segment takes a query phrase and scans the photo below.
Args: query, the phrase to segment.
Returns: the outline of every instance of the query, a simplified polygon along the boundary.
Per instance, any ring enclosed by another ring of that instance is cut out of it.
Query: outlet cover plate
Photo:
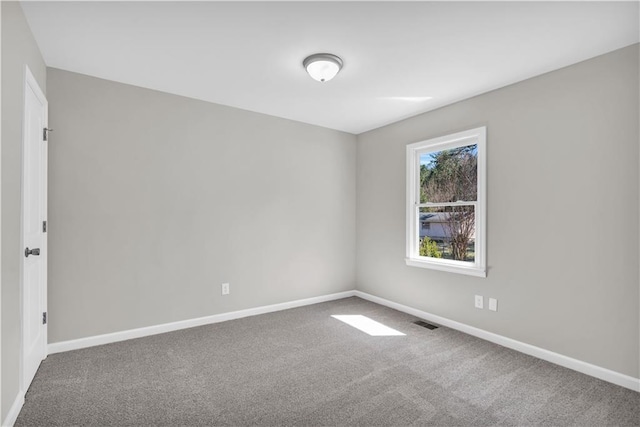
[[[475,307],[479,309],[483,309],[483,296],[477,295],[475,295]]]
[[[230,287],[229,283],[224,283],[221,285],[221,289],[222,295],[228,295],[230,292]]]

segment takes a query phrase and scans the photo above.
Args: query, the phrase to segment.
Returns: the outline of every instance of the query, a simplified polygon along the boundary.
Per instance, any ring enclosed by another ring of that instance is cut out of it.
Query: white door
[[[46,356],[47,331],[46,326],[47,239],[44,226],[47,210],[47,147],[46,136],[48,103],[32,74],[27,67],[25,81],[23,128],[22,208],[22,292],[22,392],[27,391],[41,362]]]

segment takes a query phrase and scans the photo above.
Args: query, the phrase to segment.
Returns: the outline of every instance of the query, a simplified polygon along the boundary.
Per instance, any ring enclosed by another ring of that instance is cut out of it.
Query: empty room
[[[1,1],[0,243],[0,421],[3,426],[150,426],[154,425],[385,426],[620,426],[640,424],[640,2],[326,1]]]

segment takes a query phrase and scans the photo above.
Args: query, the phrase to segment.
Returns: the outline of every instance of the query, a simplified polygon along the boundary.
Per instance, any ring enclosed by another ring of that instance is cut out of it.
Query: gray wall
[[[356,139],[354,135],[108,81],[50,68],[48,74],[51,137],[49,172],[49,342],[62,341],[355,289],[355,171]],[[221,297],[220,284],[229,281],[232,294]]]
[[[357,176],[357,276],[359,290],[638,378],[639,374],[639,212],[638,45],[633,46],[360,135],[358,139]],[[406,144],[482,125],[488,127],[488,278],[478,278],[405,266],[405,150]],[[474,294],[498,298],[499,312],[474,309]]]
[[[1,177],[2,217],[2,257],[1,261],[2,293],[2,345],[2,397],[1,420],[4,420],[19,391],[20,301],[19,289],[21,254],[20,240],[21,190],[21,171],[22,123],[25,65],[28,65],[42,90],[46,89],[46,68],[18,2],[2,2],[1,3],[2,13],[2,139]]]

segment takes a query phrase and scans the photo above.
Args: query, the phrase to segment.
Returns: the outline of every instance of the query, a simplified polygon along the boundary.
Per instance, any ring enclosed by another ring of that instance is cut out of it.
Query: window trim
[[[486,126],[476,128],[410,144],[406,147],[406,204],[406,265],[482,277],[486,277]],[[420,154],[459,147],[477,144],[478,155],[477,164],[477,199],[475,203],[463,202],[475,205],[475,258],[473,262],[423,257],[419,255],[419,234],[420,176]]]

